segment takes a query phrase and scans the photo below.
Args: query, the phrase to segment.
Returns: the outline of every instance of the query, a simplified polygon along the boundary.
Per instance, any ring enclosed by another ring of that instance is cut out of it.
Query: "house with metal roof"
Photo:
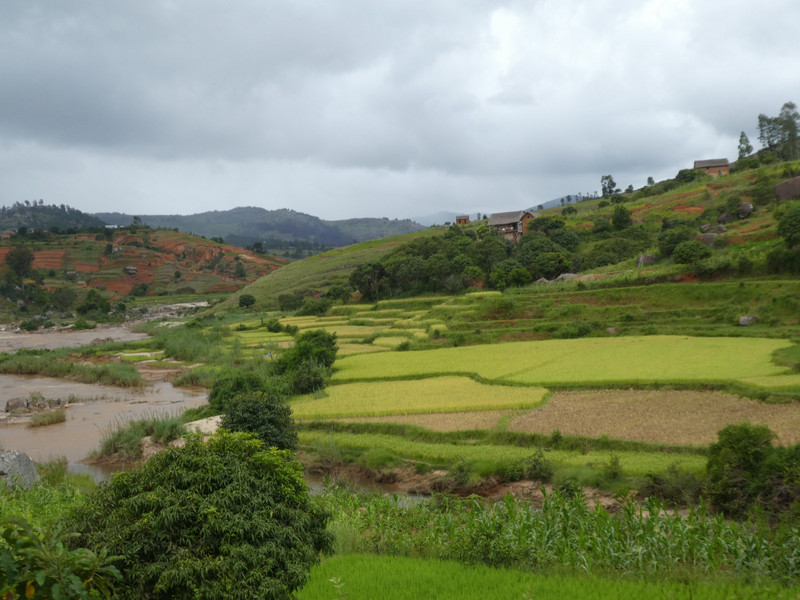
[[[535,216],[532,212],[522,211],[495,213],[490,216],[487,225],[498,230],[503,237],[514,243],[518,243],[521,236],[527,232],[527,223]]]
[[[713,177],[730,174],[730,165],[728,159],[724,158],[725,159],[719,159],[699,160],[694,162],[694,170],[702,170]]]

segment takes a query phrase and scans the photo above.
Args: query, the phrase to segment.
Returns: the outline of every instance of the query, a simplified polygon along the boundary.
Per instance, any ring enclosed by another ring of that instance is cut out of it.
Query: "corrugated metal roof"
[[[694,161],[694,169],[701,168],[708,168],[729,166],[729,161],[725,158],[721,159],[713,159]]]
[[[522,210],[518,211],[491,214],[488,221],[488,226],[497,226],[517,223],[522,220],[523,217],[527,211]]]

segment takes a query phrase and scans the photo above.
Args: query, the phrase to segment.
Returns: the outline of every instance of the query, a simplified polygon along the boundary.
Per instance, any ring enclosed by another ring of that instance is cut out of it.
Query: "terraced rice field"
[[[293,400],[291,405],[296,418],[328,418],[462,412],[507,409],[533,408],[542,401],[548,391],[543,388],[493,385],[484,385],[464,377],[441,377],[420,380],[381,382],[364,382],[332,386],[326,389],[322,396],[306,395]]]
[[[336,363],[333,381],[343,382],[415,378],[442,375],[474,375],[489,381],[548,386],[592,385],[597,386],[644,382],[671,383],[724,383],[756,377],[784,376],[789,370],[771,362],[772,351],[793,345],[788,340],[755,338],[703,338],[683,336],[644,336],[646,337],[590,338],[574,340],[552,340],[450,348],[401,353],[388,353],[348,357]]]

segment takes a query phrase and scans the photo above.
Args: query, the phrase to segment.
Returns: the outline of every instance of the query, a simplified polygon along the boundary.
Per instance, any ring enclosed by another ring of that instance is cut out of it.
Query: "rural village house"
[[[490,215],[487,226],[496,228],[504,238],[517,244],[521,236],[527,232],[527,224],[535,215],[527,211],[516,211],[512,212],[496,213]]]
[[[470,219],[468,215],[464,215],[460,216],[456,216],[456,224],[459,225],[465,225],[470,223]]]
[[[694,170],[702,170],[713,177],[730,174],[730,165],[728,159],[719,159],[699,160],[694,162]]]

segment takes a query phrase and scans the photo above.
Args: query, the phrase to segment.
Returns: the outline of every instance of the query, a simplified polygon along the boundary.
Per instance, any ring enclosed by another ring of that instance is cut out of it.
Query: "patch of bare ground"
[[[728,425],[746,422],[769,427],[777,435],[777,444],[788,445],[800,443],[800,404],[768,404],[720,392],[659,390],[602,390],[590,391],[558,392],[551,397],[546,404],[510,421],[509,430],[548,434],[556,430],[566,435],[597,437],[606,435],[612,438],[678,445],[706,445],[716,441],[718,431]]]
[[[472,412],[465,412],[387,416],[373,417],[361,417],[336,419],[337,421],[346,422],[394,423],[418,426],[438,432],[461,431],[493,429],[501,418],[511,413],[513,411],[476,411]]]

